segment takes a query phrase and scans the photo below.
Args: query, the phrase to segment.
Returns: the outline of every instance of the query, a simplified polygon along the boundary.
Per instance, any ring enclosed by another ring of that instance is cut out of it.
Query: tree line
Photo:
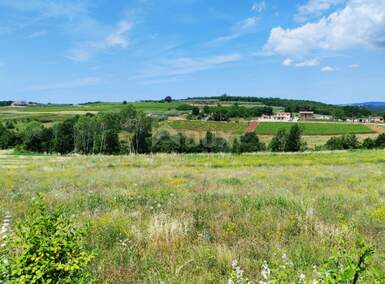
[[[244,97],[223,95],[222,96],[208,97],[201,97],[189,98],[186,100],[192,100],[196,101],[202,100],[202,102],[206,101],[233,102],[257,102],[261,103],[265,105],[282,107],[288,112],[312,111],[318,114],[331,115],[338,119],[343,119],[365,117],[375,114],[368,109],[364,107],[354,106],[342,106],[327,104],[319,102],[307,100],[298,100],[275,98],[247,97]]]
[[[129,105],[119,112],[103,112],[96,115],[90,114],[75,117],[56,123],[52,126],[48,127],[37,121],[31,121],[27,123],[15,124],[9,121],[0,124],[0,149],[14,148],[18,151],[27,151],[43,153],[54,153],[67,154],[71,153],[88,154],[119,154],[174,153],[227,153],[231,152],[235,154],[264,151],[279,152],[297,152],[306,150],[307,146],[302,137],[303,131],[297,123],[288,131],[284,129],[278,131],[268,144],[262,143],[255,132],[246,133],[230,142],[224,138],[208,131],[204,136],[197,141],[181,133],[172,135],[165,130],[152,134],[153,120],[142,112],[136,110],[133,106]],[[333,137],[324,145],[316,150],[337,150],[365,148],[366,149],[385,148],[385,134],[381,134],[375,139],[367,138],[361,144],[355,135],[347,135],[339,137]]]

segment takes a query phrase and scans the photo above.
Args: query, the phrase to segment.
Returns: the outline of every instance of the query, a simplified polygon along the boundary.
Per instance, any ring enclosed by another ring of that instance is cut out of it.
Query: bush
[[[240,139],[241,142],[240,147],[241,152],[256,152],[261,151],[265,149],[265,145],[259,141],[259,139],[255,132],[251,132],[243,135]]]
[[[377,138],[375,142],[375,146],[378,148],[385,148],[385,133],[381,134],[377,137]]]
[[[63,209],[51,209],[39,198],[31,207],[23,220],[16,225],[14,235],[10,235],[3,253],[3,258],[8,261],[0,263],[0,269],[3,273],[0,277],[0,282],[13,283],[82,283],[86,282],[89,276],[87,272],[87,268],[93,258],[93,254],[87,251],[83,239],[84,233],[70,219]]]
[[[194,109],[195,108],[191,105],[187,104],[182,104],[178,106],[177,105],[176,110],[181,111],[190,111]]]
[[[329,150],[347,150],[356,149],[360,148],[360,144],[355,134],[351,134],[349,135],[344,135],[340,137],[333,137],[328,140],[326,144],[326,148]]]

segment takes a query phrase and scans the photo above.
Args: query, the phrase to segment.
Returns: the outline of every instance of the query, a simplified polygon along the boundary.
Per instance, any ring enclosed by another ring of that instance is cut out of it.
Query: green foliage
[[[298,124],[302,130],[302,134],[310,136],[317,135],[333,135],[356,134],[369,134],[375,132],[367,126],[362,124],[337,123],[331,122],[320,123],[318,122],[301,122],[297,123],[293,122],[262,122],[256,129],[257,135],[275,135],[280,129],[284,129],[288,132],[294,125]]]
[[[362,144],[362,148],[367,149],[372,149],[376,148],[376,141],[368,137],[369,138],[365,138]]]
[[[247,107],[235,105],[231,106],[227,106],[223,107],[221,106],[213,107],[209,107],[204,110],[205,115],[211,115],[211,119],[217,121],[227,121],[231,118],[245,118],[245,119],[253,117],[259,117],[264,114],[269,115],[273,114],[273,109],[270,107]]]
[[[380,134],[375,141],[375,144],[376,148],[385,148],[385,133],[381,134]]]
[[[235,138],[232,145],[232,153],[235,154],[241,154],[241,149],[240,144],[237,138]]]
[[[305,271],[301,271],[285,254],[278,260],[274,259],[270,265],[266,261],[262,264],[262,268],[258,276],[260,281],[256,283],[323,283],[328,284],[343,283],[347,284],[366,283],[383,283],[384,275],[382,271],[375,265],[370,262],[374,253],[374,249],[365,242],[360,240],[354,249],[348,250],[344,248],[344,244],[340,243],[340,248],[335,255],[326,260],[320,267],[314,265],[311,269],[307,268]],[[248,278],[244,276],[244,272],[234,260],[232,265],[233,270],[229,273],[229,279],[228,283],[235,284],[242,284],[251,283]]]
[[[53,152],[64,154],[70,153],[70,152],[74,151],[75,145],[75,135],[74,130],[75,124],[77,120],[77,117],[75,118],[68,119],[60,123],[60,122],[54,124],[53,129],[53,137],[52,148]]]
[[[351,134],[349,135],[344,135],[340,137],[333,137],[328,140],[325,146],[328,150],[348,150],[357,149],[361,146],[355,134]]]
[[[12,147],[19,143],[20,143],[19,138],[15,132],[12,128],[13,125],[8,123],[8,128],[7,126],[7,122],[5,126],[0,122],[0,149],[7,149]]]
[[[192,115],[197,116],[200,114],[200,111],[198,107],[194,106],[192,109]]]
[[[274,136],[269,145],[269,149],[273,152],[281,152],[285,151],[286,147],[287,139],[287,134],[285,130],[286,129],[280,129],[277,134]]]
[[[215,101],[224,102],[257,102],[269,106],[279,106],[285,108],[285,110],[290,112],[309,111],[313,111],[320,114],[332,115],[339,118],[363,117],[368,116],[372,113],[367,109],[362,107],[352,106],[339,106],[326,104],[324,103],[306,100],[295,100],[275,98],[247,97],[234,96],[222,95],[223,96],[209,97],[205,97],[187,98],[190,100]]]
[[[301,136],[303,131],[302,130],[299,126],[298,124],[295,124],[290,130],[287,137],[287,141],[285,145],[284,150],[287,152],[297,152],[301,150],[302,143]]]
[[[86,271],[93,258],[93,254],[88,252],[83,241],[84,235],[83,231],[76,226],[64,210],[60,209],[50,209],[40,198],[32,205],[24,219],[16,225],[15,231],[7,244],[7,264],[3,269],[7,271],[5,280],[0,278],[0,282],[13,283],[84,283],[88,280],[89,276]]]
[[[48,153],[51,152],[52,146],[52,140],[53,136],[52,129],[44,127],[42,123],[35,121],[33,121],[26,124],[22,130],[21,134],[23,146],[28,151]]]
[[[228,152],[230,151],[230,147],[226,139],[220,137],[216,137],[214,133],[208,131],[203,139],[201,139],[197,148],[196,151],[199,152],[211,153]]]
[[[187,104],[182,104],[178,106],[177,105],[176,110],[181,111],[190,111],[194,109],[195,108],[191,105]]]
[[[265,145],[259,141],[259,139],[255,132],[251,132],[244,134],[240,139],[241,143],[240,146],[241,152],[245,153],[248,152],[258,152],[264,150],[265,150]]]

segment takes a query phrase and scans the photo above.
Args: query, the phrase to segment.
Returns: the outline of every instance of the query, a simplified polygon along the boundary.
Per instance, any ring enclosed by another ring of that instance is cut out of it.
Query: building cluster
[[[371,117],[360,118],[352,119],[347,119],[348,122],[363,123],[383,123],[385,122],[384,117],[380,116],[375,116]]]
[[[333,118],[332,116],[322,115],[318,115],[313,112],[309,111],[302,111],[304,112],[300,112],[297,114],[293,114],[289,112],[279,112],[275,114],[271,115],[263,115],[260,120],[267,121],[289,121],[310,120],[332,120]]]
[[[11,105],[11,106],[16,107],[22,107],[30,105],[30,103],[26,101],[14,101]]]

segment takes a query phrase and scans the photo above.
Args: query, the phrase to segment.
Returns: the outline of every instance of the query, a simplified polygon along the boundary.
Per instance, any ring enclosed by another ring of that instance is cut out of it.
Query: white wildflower
[[[266,280],[269,280],[270,274],[270,270],[266,261],[265,261],[262,266],[262,270],[261,273],[262,277]]]
[[[299,276],[299,280],[300,282],[304,282],[304,281],[306,277],[302,272]]]

